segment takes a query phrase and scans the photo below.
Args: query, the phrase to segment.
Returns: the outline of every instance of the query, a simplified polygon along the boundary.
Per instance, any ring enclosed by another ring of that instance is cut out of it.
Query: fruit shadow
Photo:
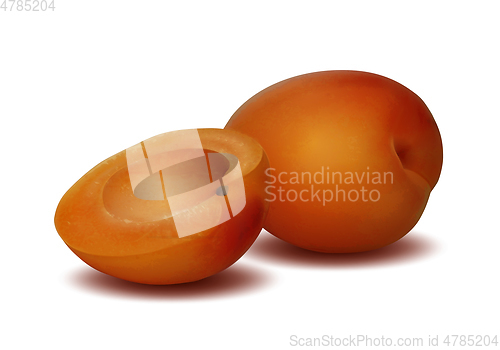
[[[246,257],[257,260],[269,262],[282,265],[321,268],[361,268],[404,263],[422,259],[435,253],[438,249],[437,243],[426,236],[416,232],[411,232],[398,241],[388,246],[367,252],[353,253],[332,254],[316,252],[303,249],[283,241],[277,238],[264,230],[260,235],[257,240],[247,253]]]
[[[71,284],[79,288],[95,294],[107,295],[114,297],[134,298],[138,299],[183,300],[202,299],[219,298],[248,293],[264,287],[272,281],[271,275],[260,269],[237,262],[237,263],[225,270],[215,275],[202,280],[193,282],[173,285],[148,285],[131,282],[119,279],[100,272],[89,267],[81,268],[79,271],[73,272],[69,278]]]

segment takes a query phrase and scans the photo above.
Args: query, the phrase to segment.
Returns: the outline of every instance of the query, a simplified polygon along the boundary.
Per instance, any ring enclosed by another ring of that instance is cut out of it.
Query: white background
[[[446,335],[499,335],[499,224],[498,150],[500,71],[498,1],[461,2],[315,1],[305,2],[129,1],[57,0],[55,12],[0,12],[0,102],[2,163],[1,318],[0,349],[290,349],[290,337],[357,336],[396,338],[439,336],[440,344]],[[341,256],[317,254],[290,246],[263,232],[249,252],[228,270],[200,282],[185,285],[156,287],[131,284],[102,274],[85,265],[64,245],[53,225],[54,210],[66,190],[94,165],[114,154],[149,137],[172,130],[207,127],[223,128],[234,111],[251,96],[277,81],[308,72],[338,69],[364,70],[387,76],[414,90],[427,104],[440,127],[444,146],[444,164],[441,179],[432,194],[426,212],[412,232],[392,246],[364,254]]]

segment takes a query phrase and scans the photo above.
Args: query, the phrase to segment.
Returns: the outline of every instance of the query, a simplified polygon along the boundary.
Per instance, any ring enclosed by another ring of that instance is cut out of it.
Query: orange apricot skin
[[[285,193],[301,193],[310,195],[294,201],[276,199],[271,202],[264,228],[277,237],[302,248],[326,253],[347,253],[367,251],[383,247],[400,239],[412,229],[422,215],[430,194],[440,175],[443,154],[440,134],[432,114],[420,98],[401,84],[380,75],[356,71],[326,71],[301,75],[275,84],[258,93],[242,105],[232,116],[225,128],[245,133],[259,142],[267,153],[275,178],[267,177],[273,192],[280,186]],[[321,172],[322,168],[342,174],[369,172],[392,173],[393,181],[370,186],[380,193],[380,200],[352,201],[342,193],[353,190],[360,194],[369,184],[309,183],[289,184],[290,173]],[[331,202],[323,203],[309,193],[318,191],[334,195]],[[276,176],[282,173],[284,183],[280,183]]]
[[[117,177],[121,182],[115,185],[130,194],[130,183],[124,180],[128,178],[127,162],[125,151],[120,152],[97,165],[73,185],[62,198],[57,208],[55,216],[55,225],[58,233],[72,251],[83,261],[97,270],[112,276],[138,283],[160,285],[184,283],[200,280],[220,272],[235,263],[249,248],[260,233],[268,208],[264,186],[264,172],[269,166],[267,156],[258,143],[246,136],[237,132],[214,129],[198,129],[201,141],[206,149],[218,152],[239,155],[244,181],[246,205],[240,212],[229,220],[219,225],[195,234],[180,238],[175,235],[175,225],[172,217],[159,220],[139,220],[135,217],[130,219],[116,216],[108,211],[103,201],[103,195],[107,182],[122,171],[126,176]],[[150,206],[145,208],[144,217],[162,210],[163,201],[145,203]],[[138,200],[123,195],[122,202],[126,205]]]

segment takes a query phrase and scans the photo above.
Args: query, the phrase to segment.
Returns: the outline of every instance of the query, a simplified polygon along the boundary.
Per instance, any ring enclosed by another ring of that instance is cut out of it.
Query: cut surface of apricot
[[[265,199],[265,171],[269,166],[266,154],[256,141],[238,132],[218,129],[194,129],[176,131],[158,135],[133,146],[103,161],[86,174],[68,190],[61,200],[56,211],[55,224],[58,233],[71,250],[85,262],[99,271],[123,279],[144,284],[174,284],[199,280],[221,271],[233,264],[246,252],[261,231],[269,204]]]

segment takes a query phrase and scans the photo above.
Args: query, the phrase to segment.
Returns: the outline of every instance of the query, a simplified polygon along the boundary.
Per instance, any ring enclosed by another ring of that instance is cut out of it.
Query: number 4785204
[[[9,11],[30,11],[35,12],[42,11],[55,10],[55,6],[54,1],[56,0],[1,0],[0,10]]]

